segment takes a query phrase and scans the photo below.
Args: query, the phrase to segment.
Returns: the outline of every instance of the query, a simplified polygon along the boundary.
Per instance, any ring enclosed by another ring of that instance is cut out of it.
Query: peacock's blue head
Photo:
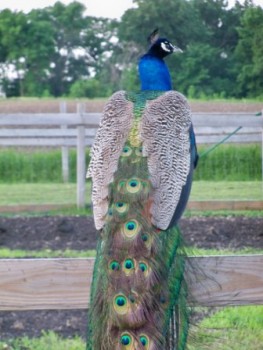
[[[182,50],[175,46],[171,44],[171,42],[165,38],[159,38],[158,29],[157,29],[147,38],[150,43],[150,47],[146,54],[141,57],[139,63],[139,73],[141,84],[141,90],[159,90],[164,91],[171,90],[172,86],[170,74],[168,69],[163,59],[170,54],[177,52],[182,52]]]
[[[162,59],[170,54],[177,52],[183,52],[181,49],[173,45],[170,41],[165,38],[159,38],[154,42],[153,42],[148,51],[147,54],[152,55],[158,58]]]

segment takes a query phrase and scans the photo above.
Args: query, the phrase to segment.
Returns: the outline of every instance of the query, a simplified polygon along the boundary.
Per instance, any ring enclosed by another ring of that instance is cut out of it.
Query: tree
[[[48,95],[59,96],[69,94],[70,86],[80,79],[86,80],[92,76],[99,73],[108,57],[106,54],[113,49],[112,36],[116,34],[112,28],[112,20],[84,16],[85,6],[75,1],[67,6],[58,1],[53,6],[42,9],[33,10],[28,14],[6,10],[0,12],[0,70],[2,84],[5,89],[10,90],[10,94],[37,96]],[[12,77],[10,73],[11,66],[13,71]],[[19,88],[14,89],[15,85]]]
[[[262,96],[263,86],[263,34],[263,9],[258,6],[247,7],[241,20],[241,25],[238,30],[239,36],[238,44],[235,51],[238,62],[238,77],[237,77],[239,86],[240,96]]]

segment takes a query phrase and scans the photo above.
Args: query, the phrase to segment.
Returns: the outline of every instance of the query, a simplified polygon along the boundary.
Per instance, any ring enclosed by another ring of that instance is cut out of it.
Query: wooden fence
[[[85,203],[85,175],[86,171],[85,156],[85,148],[92,145],[102,113],[84,113],[83,105],[79,104],[76,113],[66,113],[63,105],[59,114],[0,114],[0,147],[61,147],[62,151],[62,174],[64,181],[68,181],[69,167],[69,160],[68,151],[69,147],[77,147],[77,207],[84,207]],[[254,115],[250,113],[194,113],[192,118],[196,134],[197,144],[211,144],[219,142],[225,137],[238,129],[238,131],[228,139],[228,142],[235,143],[250,143],[255,142],[262,143],[262,155],[263,153],[263,117]],[[262,175],[263,173],[263,156],[262,158]]]
[[[84,259],[0,259],[0,310],[6,311],[11,310],[33,310],[56,309],[84,309],[88,308],[89,293],[94,261],[92,258]],[[192,296],[199,306],[256,305],[263,304],[263,255],[251,255],[249,256],[221,256],[188,258],[186,274]]]
[[[89,289],[92,275],[94,259],[0,259],[0,310],[72,309],[88,308]],[[23,147],[62,147],[63,178],[66,182],[68,176],[68,147],[77,147],[77,203],[80,208],[84,205],[86,167],[85,162],[85,147],[92,145],[101,115],[97,113],[85,113],[80,105],[76,113],[66,113],[63,109],[60,114],[0,114],[0,147],[16,146]],[[192,294],[200,305],[211,305],[216,306],[254,304],[263,304],[263,255],[254,255],[250,256],[228,256],[188,258],[187,276]],[[219,142],[223,137],[239,128],[238,132],[230,138],[228,142],[244,143],[253,142],[263,142],[263,118],[252,114],[236,113],[194,113],[193,120],[198,144],[209,144]],[[190,266],[199,266],[202,278],[194,273]]]

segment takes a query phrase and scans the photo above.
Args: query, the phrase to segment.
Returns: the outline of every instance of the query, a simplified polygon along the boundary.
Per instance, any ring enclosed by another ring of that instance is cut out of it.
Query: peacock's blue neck
[[[146,54],[140,59],[139,64],[139,72],[141,84],[141,90],[154,90],[165,91],[172,90],[172,86],[170,74],[168,69],[163,59],[161,59],[149,54]]]

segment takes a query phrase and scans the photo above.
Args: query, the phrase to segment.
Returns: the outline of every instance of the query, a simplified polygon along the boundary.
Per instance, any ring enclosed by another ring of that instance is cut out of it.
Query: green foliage
[[[69,97],[80,98],[86,97],[90,98],[99,97],[104,97],[106,93],[105,89],[103,87],[100,82],[96,79],[88,79],[86,80],[78,80],[73,83],[70,88],[70,89]]]
[[[133,65],[125,70],[122,75],[121,80],[121,88],[127,91],[137,91],[140,85],[139,81],[139,77],[137,67],[134,63]]]
[[[71,85],[77,80],[89,77],[92,70],[99,69],[101,56],[105,50],[111,47],[110,39],[113,34],[109,29],[111,22],[106,19],[98,19],[84,15],[85,7],[82,3],[75,1],[67,5],[57,1],[54,5],[43,9],[36,9],[27,14],[6,10],[0,11],[0,64],[2,73],[0,77],[0,83],[8,96],[44,96],[48,95],[59,96],[68,94]],[[15,78],[8,78],[8,68],[12,64],[14,68]]]
[[[238,69],[239,67],[238,78],[240,89],[240,95],[257,96],[263,96],[263,82],[262,78],[263,74],[263,35],[262,37],[263,29],[263,8],[258,6],[249,8],[247,10],[244,14],[241,20],[241,25],[238,29],[240,39],[239,40],[236,49],[236,54],[239,60]]]
[[[5,342],[1,341],[0,344],[0,350],[59,350],[83,350],[85,346],[84,341],[79,337],[75,337],[72,339],[64,339],[59,336],[55,333],[51,331],[47,332],[43,332],[42,336],[38,338],[30,338],[26,337],[10,340]]]
[[[90,17],[85,14],[85,7],[81,2],[73,1],[67,5],[58,1],[54,5],[41,9],[36,9],[27,14],[5,10],[0,11],[0,83],[7,96],[72,96],[76,97],[97,96],[107,96],[118,89],[139,90],[139,83],[135,68],[139,56],[147,50],[147,37],[154,28],[159,27],[162,35],[167,37],[175,44],[183,49],[185,53],[168,58],[175,88],[192,98],[208,97],[245,97],[250,96],[262,98],[263,76],[263,43],[262,38],[263,8],[254,5],[253,1],[237,2],[230,8],[226,0],[135,0],[137,7],[127,10],[120,21],[101,18]],[[11,64],[14,68],[14,77],[10,78],[8,70]]]

